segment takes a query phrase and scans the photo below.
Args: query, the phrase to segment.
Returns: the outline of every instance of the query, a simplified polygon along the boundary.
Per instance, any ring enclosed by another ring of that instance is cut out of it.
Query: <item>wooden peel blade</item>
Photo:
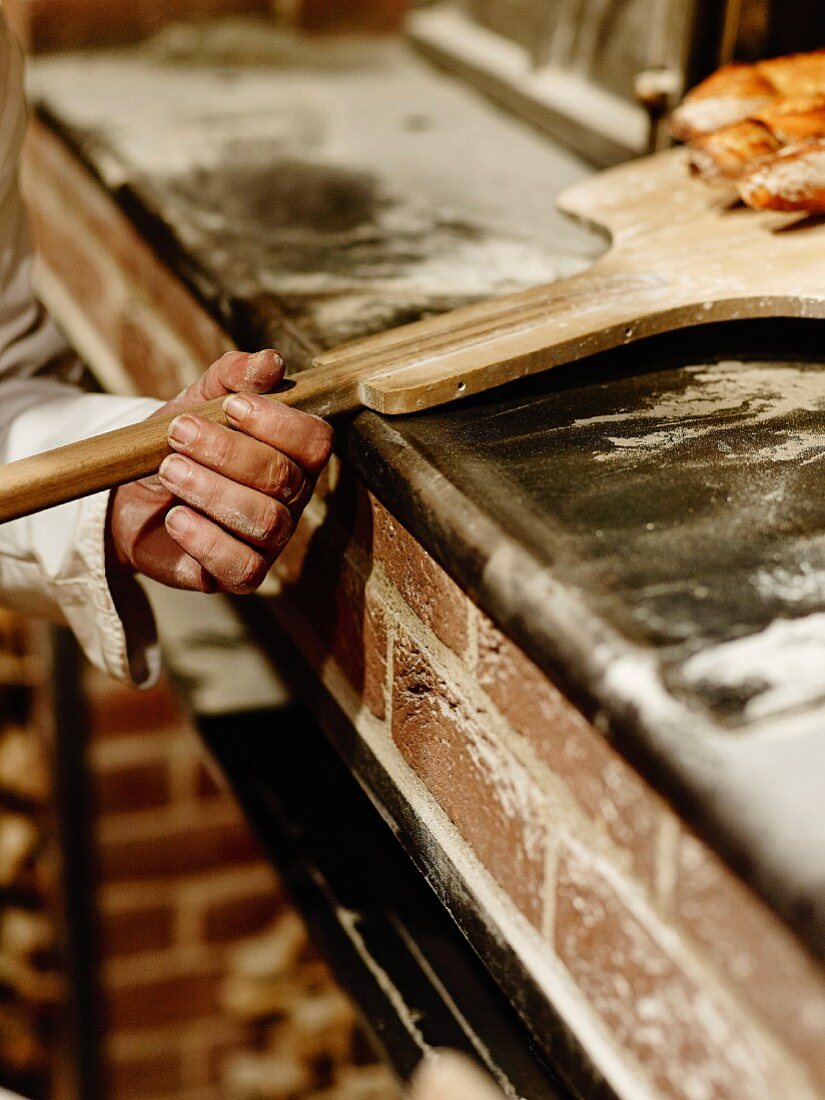
[[[610,232],[613,248],[585,272],[564,280],[468,307],[361,340],[317,357],[315,365],[271,398],[326,418],[365,407],[390,415],[421,411],[651,335],[713,321],[775,316],[825,317],[825,221],[807,223],[796,215],[761,214],[730,205],[730,198],[687,176],[683,153],[677,149],[622,166],[578,184],[561,197],[562,210]],[[0,467],[0,523],[155,473],[170,450],[166,437],[173,416],[160,417]],[[186,411],[226,425],[221,399]]]

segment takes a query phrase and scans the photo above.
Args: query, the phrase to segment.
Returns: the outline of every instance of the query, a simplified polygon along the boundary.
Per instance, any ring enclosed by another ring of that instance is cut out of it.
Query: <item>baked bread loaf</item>
[[[787,147],[773,157],[758,161],[743,174],[737,185],[740,196],[746,204],[757,209],[792,211],[803,211],[814,214],[825,214],[825,136],[805,143]]]
[[[706,179],[738,179],[747,168],[757,160],[777,153],[786,146],[825,137],[825,95],[817,97],[801,98],[780,98],[745,120],[723,127],[712,133],[699,136],[692,143],[690,154],[690,165]]]
[[[744,201],[755,208],[825,212],[825,49],[806,54],[796,54],[755,63],[726,65],[690,92],[671,117],[671,132],[690,143],[689,161],[693,170],[706,179],[734,181]]]
[[[721,68],[689,92],[680,106],[670,116],[670,130],[678,140],[692,141],[703,135],[711,133],[722,127],[737,123],[766,106],[777,94],[772,84],[758,73],[752,65],[742,64],[730,64]]]
[[[803,98],[825,96],[825,49],[806,54],[794,54],[753,64],[733,63],[722,67],[688,93],[682,103],[671,115],[670,126],[672,134],[680,140],[689,141],[750,117],[781,97]]]

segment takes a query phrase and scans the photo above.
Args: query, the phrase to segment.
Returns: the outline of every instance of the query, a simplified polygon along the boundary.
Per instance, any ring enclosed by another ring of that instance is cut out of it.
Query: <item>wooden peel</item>
[[[313,367],[272,398],[324,417],[367,407],[390,415],[420,411],[653,334],[714,321],[776,316],[825,317],[825,221],[792,214],[752,211],[737,204],[731,191],[711,188],[687,174],[684,150],[671,150],[607,171],[567,190],[558,201],[562,211],[606,231],[613,241],[610,250],[587,271],[568,279],[469,307],[370,337],[316,357]],[[0,522],[154,473],[169,450],[165,437],[172,418],[159,417],[0,468]],[[225,424],[220,400],[187,411]]]

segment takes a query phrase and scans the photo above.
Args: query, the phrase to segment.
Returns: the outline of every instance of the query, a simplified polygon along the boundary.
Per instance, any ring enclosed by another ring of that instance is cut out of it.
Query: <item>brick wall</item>
[[[386,33],[396,31],[401,27],[408,5],[408,0],[273,0],[274,10],[281,19],[302,30],[313,32]]]
[[[104,0],[5,0],[4,6],[11,24],[26,49],[31,52],[79,48],[134,41],[152,34],[168,23],[206,19],[220,15],[261,14],[270,11],[270,0],[164,0],[163,4],[154,0],[123,0],[115,4]]]
[[[151,35],[170,23],[199,21],[222,16],[252,15],[267,16],[274,12],[282,19],[298,29],[311,32],[382,33],[397,31],[402,24],[408,5],[407,0],[163,0],[127,0],[114,4],[105,0],[5,0],[4,6],[13,29],[28,52],[74,49],[133,42]]]
[[[55,821],[47,810],[53,795],[48,748],[52,733],[48,643],[45,627],[0,607],[0,1085],[37,1099],[51,1095],[54,1041],[60,1025],[59,1007],[63,991],[56,950],[59,901]]]
[[[362,734],[399,775],[411,768],[493,880],[517,924],[525,926],[544,963],[535,969],[620,1095],[681,1100],[774,1100],[825,1095],[825,987],[821,973],[788,931],[727,869],[537,668],[494,627],[381,504],[350,479],[332,471],[276,570],[285,590],[272,609]]]
[[[138,383],[143,393],[168,399],[198,377],[206,366],[233,346],[227,335],[195,301],[187,288],[160,262],[156,252],[65,145],[46,125],[34,118],[30,126],[23,159],[23,186],[40,262],[41,289],[52,312],[59,317],[72,345],[87,362],[92,363],[107,389],[132,391]]]
[[[145,693],[135,693],[89,670],[86,683],[90,707],[90,751],[95,807],[94,827],[105,1022],[105,1053],[112,1097],[221,1096],[218,1086],[222,1057],[250,1043],[245,1028],[226,1014],[220,999],[230,952],[243,940],[263,930],[284,906],[274,877],[231,795],[210,768],[196,735],[165,683]]]

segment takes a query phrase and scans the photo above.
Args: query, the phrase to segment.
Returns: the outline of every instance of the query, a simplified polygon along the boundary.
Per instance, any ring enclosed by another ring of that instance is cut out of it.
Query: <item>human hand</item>
[[[209,592],[249,593],[257,589],[288,540],[332,449],[332,431],[327,422],[258,395],[272,391],[283,378],[283,362],[277,352],[266,350],[253,355],[229,351],[197,381],[153,415],[178,414],[170,427],[169,442],[175,453],[165,459],[157,476],[119,487],[112,493],[107,527],[107,569],[112,579],[137,572],[175,588]],[[186,413],[187,408],[228,395],[225,410],[236,431]]]

